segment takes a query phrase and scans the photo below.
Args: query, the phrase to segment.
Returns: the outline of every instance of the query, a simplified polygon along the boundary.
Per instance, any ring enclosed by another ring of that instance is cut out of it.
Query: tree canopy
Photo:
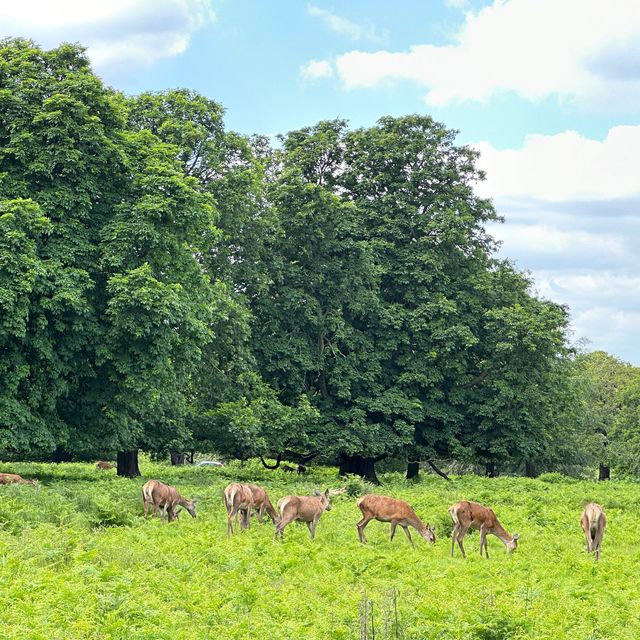
[[[343,120],[325,121],[281,136],[276,144],[263,137],[247,137],[226,130],[222,105],[192,90],[178,89],[126,97],[103,85],[80,46],[66,44],[47,52],[27,40],[13,39],[0,45],[0,453],[16,457],[120,455],[121,472],[136,473],[135,451],[142,449],[158,455],[189,450],[214,451],[227,456],[335,460],[343,471],[376,479],[374,463],[389,457],[411,461],[455,458],[495,473],[502,467],[536,473],[564,462],[614,464],[632,473],[638,468],[625,452],[638,448],[637,371],[602,354],[575,357],[568,340],[568,309],[534,295],[530,278],[496,255],[497,244],[486,228],[500,219],[490,201],[477,196],[475,187],[483,177],[475,150],[456,144],[456,132],[427,116],[384,117],[372,126],[351,131]]]

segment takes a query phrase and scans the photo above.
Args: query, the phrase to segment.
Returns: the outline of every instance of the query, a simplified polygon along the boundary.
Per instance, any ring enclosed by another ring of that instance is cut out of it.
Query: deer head
[[[435,534],[435,526],[432,528],[428,522],[422,529],[417,529],[422,537],[434,545],[436,539]]]
[[[183,505],[184,507],[193,518],[196,518],[196,501],[194,500],[185,500],[184,504]]]
[[[510,553],[516,549],[517,547],[518,542],[519,538],[519,534],[518,533],[514,533],[511,541],[510,541],[506,543],[506,547],[507,553]]]

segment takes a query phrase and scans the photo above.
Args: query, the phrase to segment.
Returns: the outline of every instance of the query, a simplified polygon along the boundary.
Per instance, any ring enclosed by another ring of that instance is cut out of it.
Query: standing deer
[[[487,535],[492,534],[499,538],[506,546],[507,553],[510,553],[517,548],[517,544],[519,537],[517,533],[509,534],[500,524],[494,512],[489,508],[474,502],[462,501],[451,506],[448,510],[454,525],[452,535],[452,542],[451,557],[454,555],[455,542],[457,539],[463,558],[466,557],[463,545],[463,540],[469,528],[480,529],[480,556],[484,547],[486,557],[488,558]]]
[[[34,479],[23,479],[20,475],[16,474],[6,473],[0,473],[0,484],[8,485],[9,484],[26,484],[36,486],[38,486],[38,481]]]
[[[265,512],[266,512],[274,524],[276,524],[279,517],[277,512],[271,502],[265,489],[255,484],[247,484],[246,487],[250,490],[252,497],[251,504],[251,508],[255,510],[259,522],[261,523]]]
[[[115,466],[113,463],[102,461],[98,461],[96,464],[96,468],[99,470],[110,470],[115,468]]]
[[[600,549],[604,531],[606,524],[606,517],[603,508],[598,504],[594,503],[590,503],[585,506],[581,519],[581,525],[585,535],[587,546],[587,552],[594,552],[596,561],[600,556]]]
[[[274,540],[277,540],[279,534],[283,540],[283,532],[286,526],[294,521],[305,522],[309,529],[311,539],[314,540],[316,527],[319,519],[325,510],[327,511],[331,510],[330,497],[330,490],[326,489],[324,493],[316,491],[313,496],[287,496],[280,499],[277,504],[280,514],[280,518],[276,526]]]
[[[240,515],[240,528],[245,530],[249,525],[249,517],[253,502],[253,494],[248,485],[237,483],[231,483],[224,489],[224,500],[227,513],[227,535],[233,535],[233,519]]]
[[[420,535],[431,543],[435,543],[435,528],[423,523],[408,503],[404,501],[381,495],[366,495],[357,501],[357,506],[361,510],[363,518],[356,524],[359,537],[361,543],[366,544],[364,530],[368,523],[373,519],[383,522],[390,522],[390,540],[393,540],[397,525],[401,526],[414,549],[415,547],[408,527],[411,526],[417,530]]]
[[[161,520],[171,522],[177,519],[178,515],[176,511],[177,507],[181,506],[185,508],[194,519],[196,516],[196,504],[194,500],[189,500],[185,498],[173,487],[156,480],[149,480],[142,488],[143,506],[145,520],[147,517],[149,508],[152,507],[152,517],[160,510],[160,514]]]

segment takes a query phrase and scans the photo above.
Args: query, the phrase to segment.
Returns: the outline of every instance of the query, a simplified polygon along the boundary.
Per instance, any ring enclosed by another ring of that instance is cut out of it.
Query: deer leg
[[[401,525],[413,548],[415,549],[415,544],[414,544],[409,530],[407,526],[405,525]]]
[[[391,522],[390,531],[390,541],[394,541],[393,540],[398,522],[396,520],[392,520]]]
[[[455,543],[459,529],[459,526],[455,523],[452,532],[451,558],[452,557],[454,557]]]
[[[593,549],[595,552],[595,559],[599,561],[601,543],[603,535],[603,528],[599,528],[596,534],[595,539],[593,545]]]
[[[461,551],[463,558],[467,558],[463,547],[463,540],[467,532],[468,528],[468,527],[464,528],[461,528],[458,533],[457,539],[459,547]]]
[[[292,518],[283,516],[276,526],[274,536],[274,540],[277,540],[279,534],[281,539],[283,539],[283,534],[284,528],[294,519]]]
[[[357,528],[360,541],[363,545],[367,543],[365,535],[364,530],[368,523],[371,521],[372,517],[363,516],[363,518],[358,522],[356,526]]]
[[[259,523],[262,524],[265,507],[263,506],[261,506],[258,510],[256,515]]]
[[[233,520],[235,516],[236,518],[237,512],[236,507],[232,507],[231,510],[228,515],[227,534],[229,535],[233,535],[234,531],[233,530]]]
[[[315,538],[315,532],[317,525],[318,521],[317,517],[316,519],[315,517],[311,523],[309,523],[309,528],[311,539],[312,540],[316,539]]]
[[[486,536],[487,534],[486,529],[484,525],[481,525],[480,532],[480,555],[482,558],[483,546],[485,549],[485,553],[487,553],[487,559],[488,557],[488,553],[486,547]]]

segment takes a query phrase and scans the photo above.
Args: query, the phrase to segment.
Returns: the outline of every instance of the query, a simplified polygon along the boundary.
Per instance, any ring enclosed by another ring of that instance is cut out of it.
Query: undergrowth
[[[639,638],[640,624],[633,605],[640,594],[636,573],[640,544],[634,535],[640,497],[640,485],[624,482],[595,483],[548,475],[542,479],[457,477],[450,483],[432,475],[410,484],[399,474],[385,474],[379,489],[355,479],[339,480],[334,469],[313,468],[303,477],[265,469],[258,462],[215,468],[174,467],[143,461],[143,479],[117,479],[114,471],[102,472],[87,464],[0,464],[0,469],[40,479],[40,486],[0,486],[0,603],[3,613],[3,639],[47,639],[335,638],[340,639],[379,638],[462,640]],[[347,492],[332,499],[333,510],[322,515],[313,544],[305,526],[289,526],[283,542],[273,542],[273,525],[253,523],[249,530],[227,538],[222,489],[234,480],[258,482],[268,489],[273,502],[289,493],[310,493],[317,488],[346,486]],[[388,524],[373,522],[367,527],[368,546],[359,545],[355,524],[361,516],[355,504],[358,496],[374,490],[408,500],[424,520],[436,525],[437,542],[432,546],[415,534],[416,550],[412,550],[403,534],[390,543]],[[521,535],[518,550],[509,558],[497,538],[489,536],[490,560],[478,557],[478,534],[466,537],[467,560],[451,556],[449,505],[463,497],[492,505],[505,528]],[[183,512],[177,522],[163,526],[158,519],[144,521],[139,489],[151,476],[177,486],[185,496],[199,498],[197,519]],[[602,503],[609,519],[599,563],[586,554],[579,522],[582,506],[590,500]]]

